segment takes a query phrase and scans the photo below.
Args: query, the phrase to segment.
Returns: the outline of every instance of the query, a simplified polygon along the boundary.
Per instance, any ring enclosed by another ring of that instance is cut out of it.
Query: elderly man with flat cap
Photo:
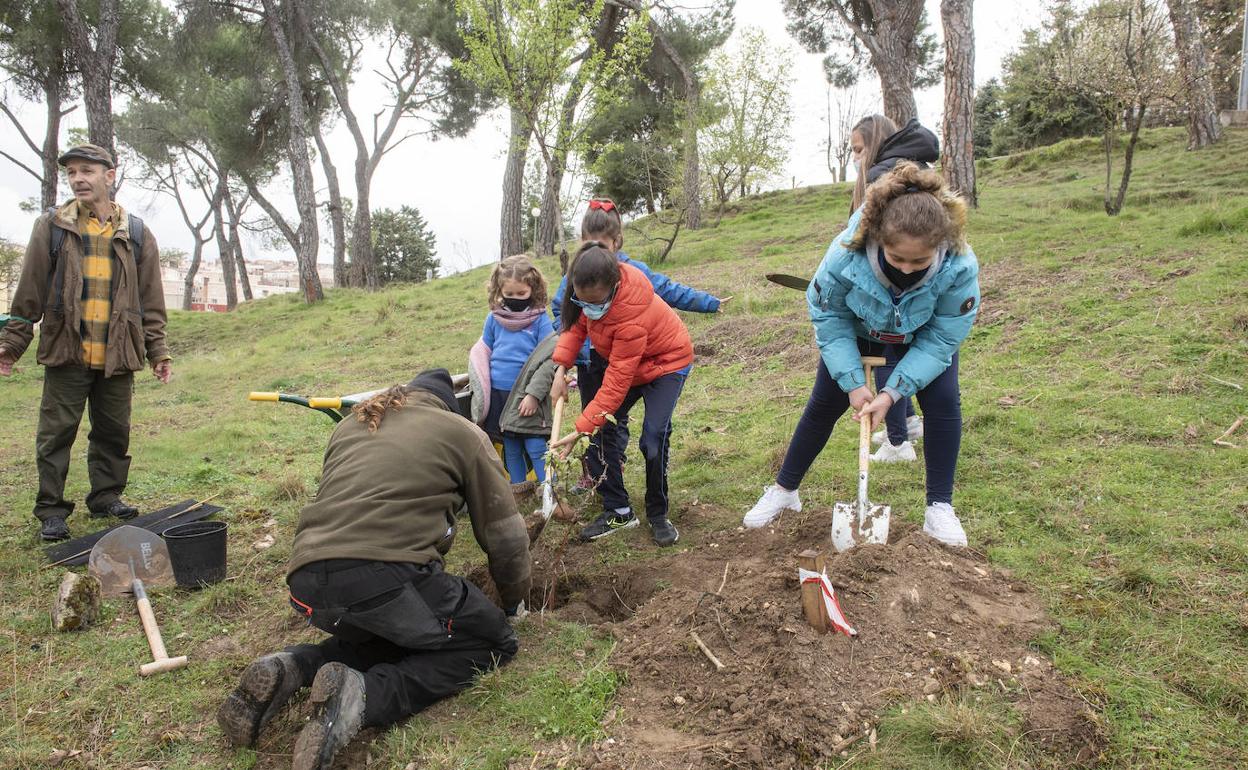
[[[58,158],[75,198],[42,214],[35,223],[6,323],[0,331],[0,375],[8,376],[33,339],[35,324],[41,324],[36,360],[46,368],[36,438],[36,456],[39,486],[33,514],[41,521],[41,537],[50,542],[70,537],[66,521],[76,505],[63,497],[70,456],[85,407],[90,417],[87,458],[90,491],[85,501],[92,517],[134,518],[139,510],[120,499],[127,484],[130,459],[128,452],[134,373],[145,369],[145,360],[160,381],[167,384],[173,371],[165,337],[166,315],[157,243],[138,217],[129,214],[111,198],[116,166],[109,152],[88,143],[71,148]]]
[[[311,687],[312,718],[302,730],[293,748],[293,770],[328,770],[339,752],[362,728],[387,726],[469,686],[478,674],[507,662],[517,653],[518,640],[507,618],[519,614],[530,587],[529,539],[504,470],[486,434],[462,414],[446,369],[434,369],[371,397],[339,423],[328,443],[317,495],[300,513],[287,572],[291,605],[307,622],[331,635],[318,644],[301,644],[256,659],[243,671],[239,684],[218,709],[218,723],[233,746],[254,746],[262,728],[304,687]],[[457,513],[466,510],[476,541],[485,554],[503,606],[497,607],[471,582],[443,571],[443,557],[453,542]]]

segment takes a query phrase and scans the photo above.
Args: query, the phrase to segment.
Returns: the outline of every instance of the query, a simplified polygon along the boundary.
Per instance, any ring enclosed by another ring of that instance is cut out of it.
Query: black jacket
[[[894,168],[898,162],[905,160],[915,161],[924,166],[936,162],[939,158],[939,140],[932,131],[920,125],[917,119],[912,118],[904,127],[887,138],[881,146],[873,165],[867,170],[867,184],[873,183],[880,177]]]

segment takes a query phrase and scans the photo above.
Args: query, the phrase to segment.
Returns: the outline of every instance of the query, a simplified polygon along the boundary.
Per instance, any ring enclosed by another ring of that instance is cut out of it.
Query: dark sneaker
[[[252,662],[243,672],[239,684],[220,706],[217,713],[217,721],[230,744],[235,747],[254,747],[261,728],[280,711],[294,694],[303,687],[302,675],[293,654],[282,652],[264,656]]]
[[[592,541],[611,534],[617,531],[635,527],[639,525],[639,520],[632,512],[620,513],[613,511],[606,511],[581,531],[580,538],[584,541]]]
[[[55,542],[69,539],[70,535],[69,529],[64,518],[57,516],[53,516],[42,520],[41,527],[41,537],[44,541]]]
[[[118,499],[97,510],[91,510],[90,515],[94,518],[115,517],[122,520],[128,520],[136,517],[139,513],[139,509]]]
[[[334,662],[324,665],[318,672],[311,689],[310,700],[315,710],[312,718],[299,735],[294,747],[293,770],[329,770],[336,754],[351,741],[361,728],[364,716],[365,686],[363,675],[342,663]]]
[[[661,546],[669,546],[675,544],[679,537],[678,529],[672,524],[668,518],[664,517],[657,519],[650,519],[649,522],[652,532],[652,536],[655,542]]]

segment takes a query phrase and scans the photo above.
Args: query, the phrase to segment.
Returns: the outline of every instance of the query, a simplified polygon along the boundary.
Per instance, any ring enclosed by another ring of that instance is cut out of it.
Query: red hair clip
[[[612,200],[608,199],[592,199],[589,203],[589,208],[592,210],[603,210],[609,212],[615,210],[616,206]]]

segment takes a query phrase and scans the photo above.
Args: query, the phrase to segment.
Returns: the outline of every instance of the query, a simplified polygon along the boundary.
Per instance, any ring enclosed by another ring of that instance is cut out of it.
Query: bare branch
[[[2,156],[29,173],[42,183],[44,177],[11,155],[0,149],[0,156]]]
[[[29,147],[37,154],[42,154],[41,148],[35,144],[25,129],[14,114],[4,102],[0,101],[0,108],[16,128]]]

